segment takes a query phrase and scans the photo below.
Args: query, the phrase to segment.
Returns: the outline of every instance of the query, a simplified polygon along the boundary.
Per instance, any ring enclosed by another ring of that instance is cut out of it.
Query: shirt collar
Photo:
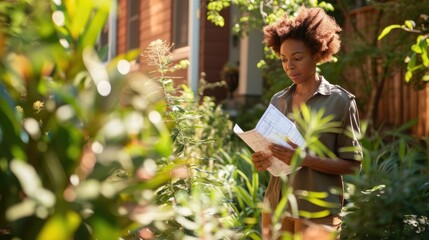
[[[317,90],[317,92],[323,95],[331,95],[332,91],[331,93],[332,86],[323,76],[319,75],[321,80],[321,82]]]
[[[331,95],[332,91],[331,92],[332,86],[322,75],[319,75],[319,77],[321,80],[321,81],[316,92],[321,94],[322,95]],[[286,90],[286,92],[292,93],[296,87],[296,84],[294,83]]]

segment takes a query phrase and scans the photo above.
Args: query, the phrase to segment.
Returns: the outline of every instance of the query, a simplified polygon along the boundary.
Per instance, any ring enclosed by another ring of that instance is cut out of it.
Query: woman
[[[338,86],[330,84],[324,77],[316,73],[316,64],[330,61],[340,48],[340,40],[338,34],[341,30],[333,18],[329,16],[320,8],[309,8],[301,7],[295,18],[284,16],[274,23],[264,28],[265,44],[276,52],[280,58],[285,72],[293,82],[291,86],[275,94],[272,98],[271,103],[288,116],[295,109],[299,110],[301,105],[306,104],[312,111],[317,111],[323,108],[326,115],[334,115],[334,121],[341,123],[340,133],[323,133],[318,139],[338,158],[334,159],[307,154],[303,160],[300,168],[297,172],[292,185],[299,210],[312,213],[323,213],[326,208],[300,198],[298,190],[304,190],[310,192],[325,192],[329,195],[322,200],[337,206],[335,209],[329,208],[330,215],[319,216],[313,214],[311,218],[298,217],[290,215],[282,220],[282,230],[287,231],[292,234],[303,232],[309,225],[318,224],[338,229],[340,222],[339,215],[343,202],[342,196],[343,186],[342,175],[353,173],[360,168],[361,150],[356,136],[351,137],[344,132],[351,129],[355,133],[359,133],[359,117],[354,96]],[[251,157],[257,170],[262,171],[267,169],[270,165],[270,158],[273,156],[290,165],[296,144],[289,148],[276,144],[272,144],[269,151],[255,152]],[[272,175],[264,197],[270,204],[271,209],[275,209],[281,197],[282,180]],[[262,219],[262,228],[265,238],[271,234],[271,215],[263,212]],[[346,147],[355,147],[356,151],[340,151]],[[341,193],[332,193],[331,189],[336,189]]]

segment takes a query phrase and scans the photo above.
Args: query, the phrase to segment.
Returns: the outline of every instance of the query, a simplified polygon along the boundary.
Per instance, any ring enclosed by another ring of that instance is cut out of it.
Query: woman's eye
[[[302,57],[298,57],[300,58],[295,58],[295,61],[301,61],[302,59]]]
[[[282,64],[283,63],[286,63],[287,61],[287,59],[281,59]]]

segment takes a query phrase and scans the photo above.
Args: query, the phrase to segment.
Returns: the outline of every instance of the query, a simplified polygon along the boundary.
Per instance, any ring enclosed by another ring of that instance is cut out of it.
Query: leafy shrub
[[[109,13],[111,1],[64,1],[55,3],[27,1],[4,1],[0,3],[0,52],[1,56],[0,69],[1,87],[0,100],[0,182],[0,227],[7,229],[5,234],[22,239],[117,239],[140,226],[144,226],[151,222],[169,217],[169,210],[153,204],[154,190],[169,180],[171,169],[157,167],[154,160],[171,155],[171,139],[158,111],[163,105],[162,92],[152,91],[155,83],[140,74],[129,74],[130,62],[138,56],[139,51],[132,51],[105,63],[101,62],[95,49],[96,41]]]
[[[350,191],[349,203],[346,207],[341,239],[426,239],[429,235],[429,222],[427,216],[429,216],[429,189],[428,174],[429,164],[427,156],[427,140],[421,141],[402,132],[408,126],[404,124],[403,128],[384,133],[379,133],[362,141],[365,149],[362,171],[360,175],[348,178]]]
[[[182,171],[183,175],[170,180],[168,184],[161,186],[157,191],[157,204],[170,206],[175,214],[160,228],[153,225],[157,238],[168,239],[191,238],[191,237],[212,239],[237,238],[241,234],[235,230],[239,224],[232,201],[235,182],[233,178],[234,167],[232,162],[223,161],[218,152],[230,152],[234,147],[231,143],[231,124],[226,113],[222,111],[221,106],[215,104],[213,98],[196,96],[187,86],[175,86],[173,79],[169,74],[180,66],[171,66],[171,45],[161,40],[157,40],[151,43],[143,55],[148,65],[154,67],[156,71],[153,78],[161,84],[164,97],[167,101],[166,111],[164,117],[171,130],[173,142],[173,154],[160,165],[171,166]],[[206,87],[202,78],[202,88]],[[201,88],[199,92],[204,92]]]

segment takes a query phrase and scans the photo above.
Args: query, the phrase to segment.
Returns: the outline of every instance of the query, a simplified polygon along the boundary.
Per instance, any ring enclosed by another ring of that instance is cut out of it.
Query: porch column
[[[200,0],[190,0],[189,3],[189,37],[188,35],[189,40],[190,52],[189,59],[190,63],[188,67],[188,75],[190,88],[193,90],[195,96],[199,95],[198,94],[199,72],[199,65],[200,33]]]
[[[252,31],[242,38],[240,44],[240,63],[238,95],[243,96],[260,96],[262,92],[263,83],[261,70],[257,68],[257,63],[263,59],[264,53],[262,39],[263,41],[263,36],[261,31]]]

